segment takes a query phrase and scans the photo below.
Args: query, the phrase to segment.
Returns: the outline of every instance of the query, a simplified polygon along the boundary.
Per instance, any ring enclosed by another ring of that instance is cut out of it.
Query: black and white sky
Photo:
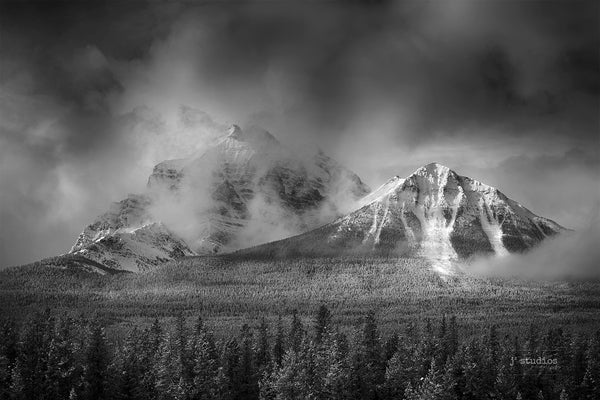
[[[342,1],[144,1],[30,1],[0,2],[0,266],[20,264],[67,251],[85,225],[128,193],[142,192],[153,165],[167,158],[186,156],[195,138],[177,134],[177,116],[182,105],[204,111],[222,123],[261,124],[287,145],[317,146],[359,174],[373,189],[395,175],[406,176],[419,166],[434,160],[498,188],[533,211],[574,229],[584,229],[598,212],[600,197],[600,3],[596,1]]]

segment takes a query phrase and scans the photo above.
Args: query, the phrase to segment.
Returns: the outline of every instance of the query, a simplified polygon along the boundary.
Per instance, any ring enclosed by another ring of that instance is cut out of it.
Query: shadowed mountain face
[[[357,200],[365,196],[370,190],[356,175],[321,152],[305,159],[283,146],[268,132],[259,128],[242,129],[235,125],[227,128],[209,121],[212,133],[205,147],[189,158],[162,162],[156,165],[148,180],[147,192],[141,195],[130,195],[86,227],[77,240],[70,253],[86,257],[111,268],[135,271],[147,269],[167,261],[189,255],[217,253],[234,250],[291,236],[314,228],[330,221],[350,210]]]
[[[431,261],[440,272],[448,272],[452,261],[467,258],[476,254],[495,254],[499,255],[526,250],[536,245],[545,238],[556,234],[564,229],[553,221],[536,215],[515,201],[511,200],[497,189],[470,178],[459,175],[443,165],[432,163],[420,168],[405,179],[395,177],[359,202],[359,208],[334,222],[302,235],[248,250],[248,254],[290,255],[317,254],[336,254],[346,252],[363,252],[422,257]]]

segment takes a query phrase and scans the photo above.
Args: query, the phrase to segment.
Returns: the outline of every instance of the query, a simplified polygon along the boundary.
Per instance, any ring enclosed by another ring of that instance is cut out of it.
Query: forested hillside
[[[584,331],[595,330],[600,324],[600,284],[596,282],[537,282],[520,280],[476,278],[465,274],[442,279],[420,260],[397,258],[329,258],[270,260],[251,260],[229,256],[192,258],[161,266],[151,272],[101,275],[65,265],[57,267],[40,264],[0,271],[0,315],[20,318],[47,307],[70,315],[99,314],[111,326],[126,327],[130,324],[146,324],[156,317],[167,318],[183,313],[187,318],[200,311],[217,334],[228,333],[245,323],[251,323],[263,317],[272,322],[280,316],[290,315],[295,308],[304,320],[322,303],[328,304],[340,326],[353,327],[367,311],[374,310],[378,314],[382,331],[387,332],[412,321],[455,314],[464,327],[476,333],[489,328],[492,321],[499,324],[502,330],[521,331],[530,323],[546,324]]]

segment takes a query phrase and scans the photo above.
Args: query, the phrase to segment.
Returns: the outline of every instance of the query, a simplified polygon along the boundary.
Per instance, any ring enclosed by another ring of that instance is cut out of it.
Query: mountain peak
[[[241,129],[238,125],[234,124],[232,124],[228,131],[228,135],[227,136],[234,139],[241,140],[243,137],[243,133]]]
[[[436,162],[433,162],[419,168],[405,180],[413,185],[417,186],[424,190],[434,189],[436,190],[441,187],[444,187],[450,183],[455,184],[459,178],[458,174],[446,166]]]
[[[448,167],[437,162],[432,162],[419,168],[414,172],[423,175],[423,174],[440,176],[441,175],[445,175],[453,171]]]
[[[317,157],[305,158],[284,146],[268,131],[256,125],[219,125],[214,138],[202,149],[185,158],[165,161],[157,164],[148,180],[148,190],[139,202],[131,196],[85,228],[72,251],[85,251],[85,257],[105,265],[137,271],[154,266],[160,261],[171,260],[198,252],[202,254],[231,250],[252,244],[269,241],[319,226],[342,214],[344,207],[366,194],[368,190],[358,176],[324,154]],[[164,221],[165,230],[140,228]],[[193,118],[203,118],[204,114],[183,109]]]
[[[243,129],[239,126],[234,124],[229,129],[226,138],[229,139],[233,139],[240,142],[250,143],[254,145],[265,146],[275,146],[280,145],[279,141],[270,133],[266,130],[257,126],[251,126]]]

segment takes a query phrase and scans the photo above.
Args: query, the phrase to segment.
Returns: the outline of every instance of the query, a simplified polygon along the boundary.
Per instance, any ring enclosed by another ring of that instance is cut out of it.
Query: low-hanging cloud
[[[577,231],[567,231],[541,242],[538,246],[525,253],[519,254],[512,254],[501,257],[484,258],[475,260],[465,269],[484,276],[501,277],[509,277],[529,279],[565,280],[577,280],[596,279],[600,278],[600,231],[600,204],[596,204],[595,211],[591,217],[589,225]]]
[[[416,1],[331,3],[251,2],[230,4],[207,2],[48,2],[2,2],[0,10],[0,266],[26,262],[66,251],[83,227],[115,201],[132,192],[142,192],[153,165],[167,158],[185,157],[202,147],[203,136],[185,124],[180,105],[203,110],[224,123],[256,123],[273,132],[281,141],[292,146],[308,143],[327,151],[374,187],[396,174],[405,175],[426,162],[437,161],[490,183],[539,213],[574,229],[583,225],[582,213],[599,182],[598,111],[599,106],[598,3],[453,1],[441,3]],[[573,150],[593,166],[586,170],[564,155]],[[551,196],[557,183],[549,184],[550,175],[562,176],[560,196]],[[556,157],[551,173],[536,161]],[[529,158],[519,164],[513,157]]]

